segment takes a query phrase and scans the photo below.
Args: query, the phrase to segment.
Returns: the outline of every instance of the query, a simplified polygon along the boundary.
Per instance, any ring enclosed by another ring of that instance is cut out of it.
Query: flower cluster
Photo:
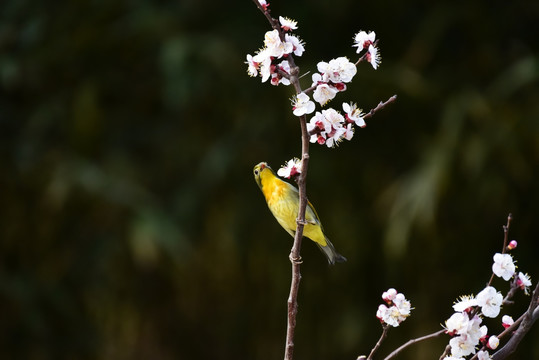
[[[262,82],[266,82],[269,78],[272,85],[277,85],[281,84],[286,85],[290,84],[288,77],[290,73],[290,65],[287,59],[290,54],[301,56],[304,51],[304,42],[296,36],[288,33],[293,30],[297,29],[297,22],[288,18],[280,17],[279,20],[281,25],[281,29],[285,32],[283,37],[281,33],[276,29],[266,32],[264,39],[264,47],[257,52],[254,56],[248,54],[246,63],[248,67],[247,71],[250,76],[255,77],[261,75]]]
[[[307,125],[307,129],[311,135],[310,140],[311,143],[325,144],[328,147],[333,147],[343,140],[351,140],[353,136],[354,132],[353,124],[362,127],[366,126],[363,116],[362,110],[358,108],[356,104],[350,103],[343,103],[342,107],[345,113],[344,116],[339,112],[331,108],[318,112],[312,117]]]
[[[453,307],[455,312],[445,323],[446,333],[453,337],[448,341],[451,349],[451,356],[447,356],[443,360],[463,360],[467,355],[475,354],[479,345],[484,345],[483,349],[477,353],[477,359],[490,359],[488,349],[493,350],[499,346],[499,339],[496,335],[489,336],[487,325],[481,325],[484,317],[495,318],[500,314],[502,304],[504,300],[503,295],[492,286],[488,285],[475,296],[463,296]],[[516,267],[512,255],[497,253],[493,258],[492,270],[495,275],[507,281],[514,278],[511,286],[521,288],[526,294],[531,283],[530,277],[521,273],[515,274]],[[507,328],[514,324],[513,318],[505,314],[502,318],[502,327]],[[515,241],[512,247],[516,247]]]
[[[312,74],[312,85],[315,89],[313,95],[314,100],[318,102],[322,106],[335,97],[338,92],[346,91],[346,83],[351,82],[357,71],[355,64],[351,62],[345,57],[338,57],[340,58],[330,60],[329,62],[320,62],[316,65],[319,72]]]
[[[376,316],[385,327],[387,325],[395,327],[399,326],[410,314],[411,310],[411,304],[402,293],[398,293],[395,289],[391,288],[382,294],[382,298],[386,303],[379,306]]]
[[[274,85],[290,85],[290,66],[289,59],[291,55],[301,56],[304,51],[304,42],[290,32],[298,28],[296,21],[280,16],[279,21],[280,27],[265,33],[264,46],[254,55],[247,54],[248,74],[254,77],[259,75],[264,83],[268,80]],[[323,106],[336,97],[337,93],[345,91],[357,72],[357,63],[352,62],[345,56],[329,60],[328,62],[322,61],[317,64],[317,72],[312,75],[312,86],[304,92],[297,94],[292,100],[292,111],[295,116],[303,116],[314,113],[316,109],[315,102]],[[311,136],[310,141],[313,143],[324,144],[329,147],[333,147],[343,140],[351,140],[354,133],[353,125],[365,127],[364,115],[361,109],[354,103],[342,103],[344,114],[334,109],[330,108],[316,112],[307,125]],[[360,31],[354,37],[354,42],[352,46],[357,48],[357,53],[363,53],[359,61],[366,60],[377,70],[381,60],[377,46],[376,34],[372,31],[368,32]],[[266,11],[269,5],[265,0],[260,0],[261,7]],[[313,102],[309,96],[312,91]]]

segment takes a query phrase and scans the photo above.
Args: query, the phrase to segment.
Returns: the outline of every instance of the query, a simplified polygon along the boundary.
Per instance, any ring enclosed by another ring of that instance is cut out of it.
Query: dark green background
[[[291,87],[272,87],[246,75],[245,56],[260,48],[268,23],[251,1],[57,1],[3,0],[0,6],[0,359],[279,359],[283,356],[290,271],[288,256],[292,241],[271,216],[252,177],[252,165],[266,160],[276,169],[300,152],[299,125],[290,108]],[[355,57],[351,39],[358,30],[376,30],[383,60],[379,71],[363,63],[348,90],[331,105],[353,100],[367,110],[396,93],[399,100],[367,122],[368,126],[335,150],[312,145],[307,191],[325,225],[326,233],[349,262],[329,268],[324,257],[310,241],[304,243],[295,359],[353,359],[370,351],[382,330],[375,316],[381,293],[391,286],[406,294],[415,308],[412,317],[391,333],[378,358],[408,339],[439,330],[457,296],[479,292],[489,280],[493,254],[501,249],[507,213],[515,215],[510,237],[520,241],[513,253],[521,270],[539,279],[539,90],[538,35],[539,3],[535,1],[275,1],[270,2],[275,16],[286,15],[299,21],[298,35],[306,42],[306,54],[297,60],[303,73],[316,71],[316,62],[340,56]],[[437,359],[450,338],[444,337],[411,348],[401,359]],[[515,358],[539,359],[538,326],[523,341]],[[515,306],[505,306],[501,313],[518,317],[530,299],[518,293]],[[502,330],[499,319],[487,322],[494,333]],[[508,284],[497,278],[493,285],[505,293]],[[304,88],[310,85],[310,74],[302,80]]]

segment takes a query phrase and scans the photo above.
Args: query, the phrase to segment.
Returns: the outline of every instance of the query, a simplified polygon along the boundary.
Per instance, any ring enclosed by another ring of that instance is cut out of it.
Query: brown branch
[[[508,235],[510,225],[512,218],[511,212],[510,214],[509,212],[506,225],[503,225],[504,237],[504,241],[502,250],[502,254],[504,254],[505,253],[507,249]],[[487,287],[490,286],[494,278],[495,274],[493,272],[487,284]]]
[[[297,299],[301,277],[300,266],[302,262],[300,252],[304,226],[305,224],[305,215],[307,203],[306,188],[306,180],[309,158],[309,135],[307,129],[306,115],[299,116],[301,130],[302,142],[302,170],[298,178],[299,198],[299,213],[296,221],[297,225],[292,248],[289,256],[292,266],[292,277],[289,296],[287,303],[288,307],[287,316],[287,330],[284,360],[293,360],[294,344],[294,340],[298,307]],[[287,77],[298,95],[302,92],[299,80],[299,67],[296,65],[292,54],[288,54],[287,60],[290,66],[290,75],[280,71],[282,76]],[[278,31],[281,41],[285,42],[285,32],[281,29],[279,21],[271,16],[269,9],[262,7],[257,0],[253,0],[256,5],[263,13],[268,20],[273,29]]]
[[[451,349],[450,345],[447,345],[442,354],[439,358],[439,360],[443,360],[446,356],[447,355],[449,354]]]
[[[539,317],[539,308],[538,304],[539,294],[539,281],[533,293],[531,298],[529,307],[525,313],[521,323],[517,330],[513,334],[513,335],[503,347],[493,354],[492,359],[495,360],[501,360],[505,359],[515,351],[523,337],[528,333],[532,326]]]
[[[253,0],[253,1],[257,7],[264,15],[265,16],[272,27],[274,29],[278,30],[282,41],[284,41],[284,35],[281,30],[279,21],[271,16],[270,11],[268,8],[264,8],[260,3],[258,0]]]
[[[290,255],[290,260],[292,264],[292,279],[288,303],[288,318],[287,333],[285,351],[285,360],[293,360],[294,340],[297,311],[297,299],[301,275],[300,271],[301,257],[300,252],[304,226],[305,224],[305,215],[307,203],[306,188],[306,177],[308,168],[309,156],[309,137],[307,129],[306,116],[304,115],[299,117],[302,137],[302,170],[298,178],[299,198],[299,211],[297,219],[297,226],[292,249]],[[301,93],[301,88],[298,77],[299,69],[295,64],[292,58],[289,60],[291,68],[290,81],[293,85],[297,94]]]
[[[385,356],[384,360],[389,360],[395,357],[396,356],[407,347],[419,342],[433,338],[445,333],[444,329],[415,339],[412,339],[407,342],[395,350],[386,357]]]
[[[383,331],[380,337],[375,346],[371,351],[369,355],[366,360],[372,360],[372,359],[374,355],[381,345],[383,341],[384,341],[388,334],[390,326],[386,324],[387,325],[383,325]],[[357,358],[360,359],[362,359],[362,357]]]
[[[506,336],[512,334],[517,328],[525,317],[525,313],[521,315],[519,319],[518,319],[510,326],[503,331],[498,335],[497,336],[500,340]],[[468,360],[477,360],[478,358],[478,354],[476,353],[473,357]],[[487,348],[485,345],[479,350],[487,350]]]
[[[367,119],[371,117],[377,112],[382,109],[389,104],[395,102],[397,98],[397,95],[394,95],[384,102],[380,102],[376,107],[372,109],[367,113],[363,116],[363,119]]]
[[[505,253],[507,249],[508,241],[508,234],[510,225],[512,218],[512,214],[510,213],[509,212],[506,225],[503,226],[504,234],[504,241],[503,246],[502,253]]]

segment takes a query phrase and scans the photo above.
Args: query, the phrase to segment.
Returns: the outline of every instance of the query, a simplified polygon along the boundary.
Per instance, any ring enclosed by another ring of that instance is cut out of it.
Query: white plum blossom
[[[376,316],[382,323],[391,326],[396,327],[409,316],[410,316],[411,307],[411,303],[407,300],[403,294],[393,292],[394,289],[389,289],[388,292],[385,292],[382,297],[387,302],[389,306],[382,304],[379,307]]]
[[[367,61],[372,65],[375,70],[376,70],[381,62],[381,57],[379,53],[378,48],[372,45],[369,45],[368,52],[366,56]]]
[[[345,130],[344,135],[343,133],[343,138],[347,140],[351,140],[354,134],[354,130],[352,126],[353,125],[349,123],[346,127]]]
[[[442,359],[444,360],[466,360],[462,357],[448,356],[447,356]]]
[[[494,318],[498,316],[503,299],[502,293],[496,291],[495,287],[489,286],[480,292],[477,296],[477,304],[481,307],[481,311],[483,315],[490,318]]]
[[[508,315],[504,315],[502,318],[502,324],[504,328],[507,328],[513,325],[514,321],[512,317]]]
[[[488,351],[484,350],[482,350],[477,353],[477,359],[480,360],[488,360],[490,359],[490,355],[489,355]]]
[[[277,172],[278,176],[286,178],[290,178],[296,175],[301,173],[302,169],[302,162],[299,158],[294,158],[286,162],[285,166],[281,167]]]
[[[262,82],[266,82],[270,78],[272,71],[271,72],[272,66],[272,60],[268,50],[264,48],[260,50],[257,54],[251,58],[253,65],[257,64],[258,69],[259,73],[262,78]]]
[[[302,56],[302,55],[305,50],[304,46],[304,42],[296,36],[288,34],[285,34],[285,41],[290,44],[292,45],[292,51],[294,55],[298,56]]]
[[[326,118],[323,113],[319,112],[316,112],[315,116],[313,117],[307,125],[307,130],[310,132],[314,130],[316,128],[324,132],[330,132],[332,128],[332,126]]]
[[[345,116],[348,121],[353,122],[358,126],[360,127],[364,127],[367,125],[366,124],[363,118],[364,114],[362,113],[362,109],[359,109],[355,103],[343,103],[342,106],[343,109],[346,114]]]
[[[299,93],[293,100],[293,114],[296,116],[300,116],[314,112],[315,108],[315,106],[314,102],[310,100],[309,96],[304,93]]]
[[[378,310],[376,315],[380,320],[382,322],[386,324],[394,327],[398,327],[402,321],[404,321],[408,315],[402,314],[397,306],[391,306],[389,307],[384,304],[381,304]]]
[[[474,315],[471,319],[469,312],[456,312],[445,322],[446,333],[454,337],[450,340],[449,344],[451,348],[451,352],[452,356],[460,357],[475,353],[476,347],[479,343],[482,337],[486,334],[487,330],[486,326],[481,326],[482,319],[478,315]]]
[[[271,81],[272,85],[277,85],[282,84],[287,86],[291,84],[290,83],[289,79],[283,76],[282,75],[282,74],[277,72],[273,72],[272,74],[271,72]],[[283,72],[287,74],[290,74],[290,65],[288,61],[287,60],[283,60],[282,62],[277,65],[277,68]]]
[[[334,128],[342,127],[342,123],[344,123],[344,118],[339,112],[332,108],[328,108],[330,109],[322,110],[322,113],[327,121]]]
[[[311,144],[316,142],[320,144],[324,144],[326,138],[325,136],[327,132],[331,131],[331,125],[327,121],[322,113],[316,111],[316,113],[307,124],[307,128],[308,132],[312,134],[310,138]]]
[[[285,17],[279,16],[279,21],[281,25],[281,27],[284,31],[288,31],[295,30],[298,28],[297,25],[297,21]]]
[[[482,319],[478,316],[476,315],[469,321],[468,325],[468,329],[467,334],[470,338],[470,340],[476,342],[474,343],[478,344],[482,336],[486,335],[486,334],[488,330],[486,326],[481,326]]]
[[[499,339],[497,336],[493,335],[488,340],[487,347],[493,350],[495,350],[499,345]]]
[[[268,10],[267,9],[269,5],[266,0],[258,0],[259,4],[261,5],[264,10]]]
[[[380,304],[376,316],[382,322],[386,324],[391,326],[396,327],[399,325],[398,319],[399,313],[398,314],[398,309],[394,306],[389,307],[384,304]]]
[[[470,320],[468,314],[460,312],[456,312],[445,322],[446,332],[451,335],[457,335],[455,334],[461,335],[467,333]]]
[[[507,281],[513,277],[516,268],[514,264],[513,259],[511,255],[507,254],[496,253],[493,258],[495,263],[492,266],[492,270],[495,275],[502,278]]]
[[[529,295],[529,287],[532,285],[530,276],[521,272],[519,272],[518,277],[516,281],[516,284],[523,290],[526,295]]]
[[[344,117],[334,109],[331,108],[326,110],[322,110],[322,113],[327,121],[331,126],[331,131],[327,132],[327,137],[326,144],[328,147],[332,147],[338,143],[341,139],[346,131],[342,125],[344,122]]]
[[[328,79],[334,83],[338,83],[342,82],[346,83],[351,82],[353,78],[357,72],[356,66],[345,57],[339,57],[339,58],[330,60],[329,64],[325,62],[320,62],[316,65],[319,72],[327,76]]]
[[[459,312],[466,311],[471,308],[475,306],[477,306],[477,299],[472,296],[461,296],[460,300],[452,306],[454,310]]]
[[[367,48],[374,43],[375,39],[376,39],[376,35],[374,31],[372,31],[368,33],[364,31],[359,31],[354,37],[354,42],[353,47],[357,47],[357,53],[360,53],[363,49]]]
[[[288,42],[282,42],[280,38],[278,30],[274,30],[266,32],[265,37],[264,43],[266,48],[271,56],[279,58],[286,54],[292,53],[293,49],[293,45]]]
[[[256,77],[258,75],[258,71],[260,64],[254,60],[253,56],[249,54],[247,54],[246,60],[248,61],[244,62],[248,65],[248,70],[247,68],[248,75],[252,77]]]
[[[466,356],[471,354],[475,354],[476,349],[475,348],[477,343],[471,337],[466,334],[464,334],[452,338],[449,342],[451,349],[451,355],[454,356],[461,357]]]
[[[323,83],[318,85],[313,93],[313,97],[315,101],[317,101],[320,105],[324,105],[335,97],[338,91],[333,87],[327,84]]]
[[[314,86],[318,85],[322,83],[327,83],[329,80],[328,75],[325,74],[315,73],[312,76],[312,86]]]
[[[400,293],[398,293],[393,301],[393,302],[398,309],[401,315],[405,317],[409,316],[411,311],[411,303],[405,298],[404,294]]]

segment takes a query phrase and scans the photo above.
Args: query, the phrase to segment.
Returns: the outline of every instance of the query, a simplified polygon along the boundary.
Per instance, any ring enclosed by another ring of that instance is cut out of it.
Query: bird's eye
[[[254,175],[257,176],[259,175],[259,170],[257,169],[254,170]]]

